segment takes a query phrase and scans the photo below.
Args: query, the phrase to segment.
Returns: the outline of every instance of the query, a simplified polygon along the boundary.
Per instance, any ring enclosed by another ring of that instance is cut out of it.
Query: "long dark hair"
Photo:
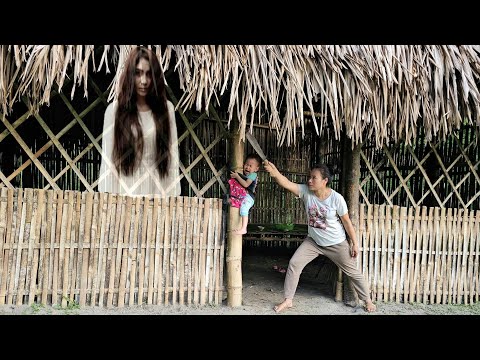
[[[135,89],[136,66],[142,58],[149,62],[152,80],[149,92],[146,97],[146,101],[151,109],[156,128],[156,161],[159,174],[161,178],[166,177],[171,156],[169,148],[170,138],[170,125],[165,90],[164,75],[157,57],[151,50],[140,46],[131,50],[125,63],[123,72],[120,78],[120,85],[118,97],[118,104],[115,116],[113,160],[117,170],[125,175],[131,175],[141,161],[144,146],[143,135],[138,116],[136,87]]]

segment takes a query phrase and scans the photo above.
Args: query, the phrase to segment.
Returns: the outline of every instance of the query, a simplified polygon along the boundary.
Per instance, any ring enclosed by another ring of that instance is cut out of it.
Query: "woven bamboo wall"
[[[72,91],[72,83],[67,83],[62,93],[52,93],[51,106],[42,108],[37,116],[30,115],[24,102],[16,103],[12,114],[0,114],[0,187],[90,191],[96,191],[100,159],[103,116],[107,103],[109,77],[93,73],[88,82],[89,98],[76,97],[72,100],[63,94]],[[480,179],[479,170],[480,158],[478,129],[463,123],[446,141],[428,141],[420,128],[414,144],[392,143],[378,150],[366,138],[361,154],[360,201],[366,204],[383,204],[403,206],[434,206],[480,210]],[[184,113],[179,109],[176,114],[181,162],[180,182],[182,186],[182,195],[188,196],[221,198],[228,190],[226,183],[227,145],[228,139],[227,114],[210,106],[209,113],[191,111]],[[254,127],[254,134],[270,160],[293,181],[304,182],[311,164],[325,162],[333,167],[335,174],[332,187],[338,190],[341,176],[342,143],[329,128],[322,129],[321,138],[314,132],[311,120],[306,119],[304,138],[299,130],[296,145],[279,147],[275,133],[264,126]],[[253,222],[289,222],[304,222],[292,198],[279,189],[264,172],[260,170],[257,202],[251,213]],[[176,105],[179,90],[173,87],[167,89],[170,100]],[[245,155],[253,150],[248,142],[245,146]]]
[[[224,241],[222,226],[221,200],[183,197],[173,197],[166,199],[119,196],[113,194],[29,189],[2,189],[0,203],[0,292],[0,304],[14,304],[19,305],[37,303],[65,306],[73,301],[81,306],[119,306],[145,304],[219,304],[222,300],[223,283]]]
[[[374,205],[366,206],[362,204],[360,208],[360,225],[357,231],[361,252],[358,258],[358,263],[369,282],[373,300],[433,304],[470,304],[478,302],[480,290],[479,274],[480,212],[459,209],[424,207],[415,209],[395,206],[391,207]]]

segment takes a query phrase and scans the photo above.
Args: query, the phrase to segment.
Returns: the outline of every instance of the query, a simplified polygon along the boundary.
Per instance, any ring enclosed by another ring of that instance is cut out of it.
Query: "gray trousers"
[[[297,249],[289,262],[284,284],[284,297],[287,299],[293,299],[299,280],[300,275],[306,265],[320,255],[324,255],[336,264],[351,280],[360,300],[365,300],[370,299],[370,294],[367,281],[365,279],[360,269],[356,269],[356,259],[351,257],[350,252],[349,244],[347,240],[332,246],[319,246],[311,237],[307,237]]]

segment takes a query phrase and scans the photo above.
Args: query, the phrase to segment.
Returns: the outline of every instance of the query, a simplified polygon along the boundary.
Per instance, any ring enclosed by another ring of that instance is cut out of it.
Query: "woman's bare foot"
[[[245,233],[247,232],[246,229],[235,229],[237,230],[232,230],[233,233],[239,235],[247,234]]]
[[[279,313],[287,309],[292,307],[293,305],[293,303],[291,299],[285,299],[282,303],[277,305],[273,308],[276,313]]]
[[[364,308],[365,310],[366,311],[371,313],[376,311],[376,305],[370,300],[366,301],[365,302]]]

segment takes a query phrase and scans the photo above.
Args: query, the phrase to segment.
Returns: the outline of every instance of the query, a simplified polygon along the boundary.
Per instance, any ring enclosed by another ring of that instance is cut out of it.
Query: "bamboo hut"
[[[253,150],[245,140],[246,131],[252,132],[271,159],[292,181],[302,182],[311,164],[320,161],[338,166],[335,184],[345,195],[360,243],[359,265],[367,276],[374,300],[437,303],[470,303],[478,301],[480,290],[479,271],[480,217],[479,137],[480,123],[480,46],[421,45],[264,45],[149,46],[157,53],[166,76],[168,95],[176,107],[181,153],[180,178],[183,197],[164,199],[139,199],[96,193],[103,115],[107,103],[115,98],[123,60],[133,45],[103,46],[75,45],[1,45],[0,50],[0,114],[3,126],[0,137],[0,304],[39,302],[64,305],[77,300],[80,305],[119,306],[138,304],[195,304],[218,303],[222,298],[225,260],[228,305],[240,306],[242,298],[242,237],[226,231],[238,222],[238,209],[222,207],[221,197],[227,192],[224,180],[228,162],[239,169],[245,153]],[[299,203],[279,189],[265,174],[260,173],[259,195],[250,220],[255,223],[303,222]],[[337,284],[343,284],[339,273]]]

